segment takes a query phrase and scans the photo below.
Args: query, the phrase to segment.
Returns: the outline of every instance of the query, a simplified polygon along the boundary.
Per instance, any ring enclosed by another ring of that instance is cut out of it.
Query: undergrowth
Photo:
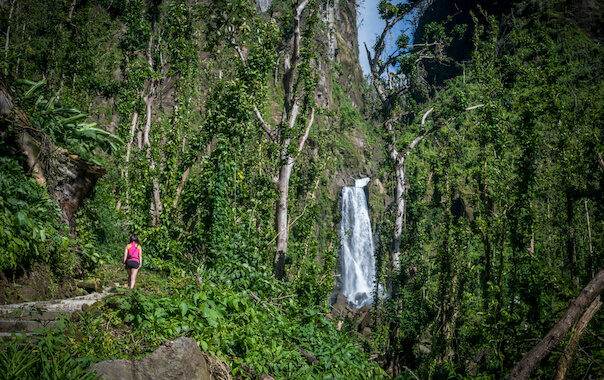
[[[78,312],[41,336],[41,345],[49,343],[60,361],[66,351],[74,358],[64,364],[73,370],[70,376],[80,372],[79,368],[103,360],[121,358],[142,358],[167,341],[183,336],[195,338],[202,351],[229,364],[232,375],[238,378],[249,378],[249,374],[269,374],[276,379],[380,379],[388,377],[377,364],[370,361],[358,342],[345,333],[338,331],[328,318],[328,305],[302,307],[293,289],[288,288],[289,284],[278,282],[267,275],[262,277],[272,285],[272,292],[265,291],[259,296],[247,288],[225,283],[225,274],[218,270],[201,267],[182,276],[170,276],[159,285],[160,275],[148,276],[156,281],[151,288],[141,285],[138,289],[130,290],[119,289],[118,293],[99,302],[86,312]],[[50,365],[41,356],[35,365],[24,359],[10,373],[16,373],[22,370],[34,377],[41,374],[41,365]],[[16,342],[7,351],[13,357],[30,357],[24,345],[20,352]],[[316,361],[308,360],[302,353],[309,353]],[[16,360],[10,359],[3,365],[8,366]],[[171,273],[178,273],[174,267]]]
[[[82,357],[77,351],[77,346],[71,345],[68,338],[62,334],[67,322],[62,320],[59,327],[48,329],[41,329],[38,343],[34,344],[29,337],[22,335],[14,335],[12,340],[3,342],[0,352],[0,378],[8,380],[35,380],[39,379],[66,380],[91,380],[100,379],[99,375],[86,370],[90,358]]]

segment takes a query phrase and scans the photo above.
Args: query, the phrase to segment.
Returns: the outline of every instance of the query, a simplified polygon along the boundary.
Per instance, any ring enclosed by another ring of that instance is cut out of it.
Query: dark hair
[[[137,235],[136,234],[132,234],[130,237],[130,243],[134,242],[139,245],[140,245],[140,242]]]

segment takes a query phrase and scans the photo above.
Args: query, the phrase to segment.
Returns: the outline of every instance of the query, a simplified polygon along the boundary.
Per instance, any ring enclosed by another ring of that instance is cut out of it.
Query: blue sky
[[[379,3],[379,0],[357,0],[358,5],[357,10],[358,42],[359,46],[359,57],[362,69],[365,75],[369,73],[369,67],[364,42],[371,49],[378,35],[382,32],[386,22],[379,18],[377,7]],[[393,35],[389,37],[389,41],[394,42],[399,35]],[[397,30],[398,31],[402,30],[402,26]],[[409,29],[407,33],[412,32]]]

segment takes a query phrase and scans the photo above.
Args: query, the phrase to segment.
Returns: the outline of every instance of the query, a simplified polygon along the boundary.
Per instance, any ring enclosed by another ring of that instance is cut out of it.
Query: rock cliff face
[[[374,228],[383,211],[392,201],[378,176],[379,168],[383,166],[384,158],[382,140],[380,136],[379,127],[366,119],[367,110],[364,78],[360,64],[360,56],[358,42],[357,13],[357,0],[334,0],[333,9],[333,33],[329,38],[333,38],[334,80],[337,86],[332,92],[333,106],[344,115],[349,115],[353,109],[357,111],[357,119],[350,120],[343,116],[340,122],[345,125],[351,123],[348,127],[339,125],[344,131],[341,136],[342,144],[334,154],[340,163],[335,170],[327,170],[330,178],[329,191],[333,199],[338,199],[342,186],[354,186],[354,179],[366,177],[372,177],[367,188],[370,216]],[[344,98],[338,98],[336,92],[340,90]]]
[[[358,36],[356,6],[356,0],[333,0],[337,2],[334,6],[335,31],[334,56],[341,69],[341,74],[338,79],[342,87],[344,94],[348,96],[353,106],[359,110],[364,109],[363,92],[360,85],[363,83],[363,76],[360,64],[359,57]]]

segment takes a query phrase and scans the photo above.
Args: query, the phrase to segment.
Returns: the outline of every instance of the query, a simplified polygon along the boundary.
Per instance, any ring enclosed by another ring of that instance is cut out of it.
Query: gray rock
[[[208,363],[194,339],[185,337],[181,337],[173,341],[170,341],[142,360],[130,360],[126,359],[112,360],[97,363],[90,367],[90,371],[95,371],[106,380],[169,380],[173,379],[204,380],[213,380]]]
[[[347,306],[348,305],[348,301],[346,296],[343,294],[342,293],[338,293],[336,297],[336,302],[334,303],[338,305]]]
[[[347,307],[339,304],[335,304],[332,306],[332,310],[331,314],[335,317],[338,316],[344,318],[348,315]]]
[[[359,331],[362,331],[370,326],[372,322],[372,317],[370,312],[368,311],[362,315],[362,319],[359,325]]]

